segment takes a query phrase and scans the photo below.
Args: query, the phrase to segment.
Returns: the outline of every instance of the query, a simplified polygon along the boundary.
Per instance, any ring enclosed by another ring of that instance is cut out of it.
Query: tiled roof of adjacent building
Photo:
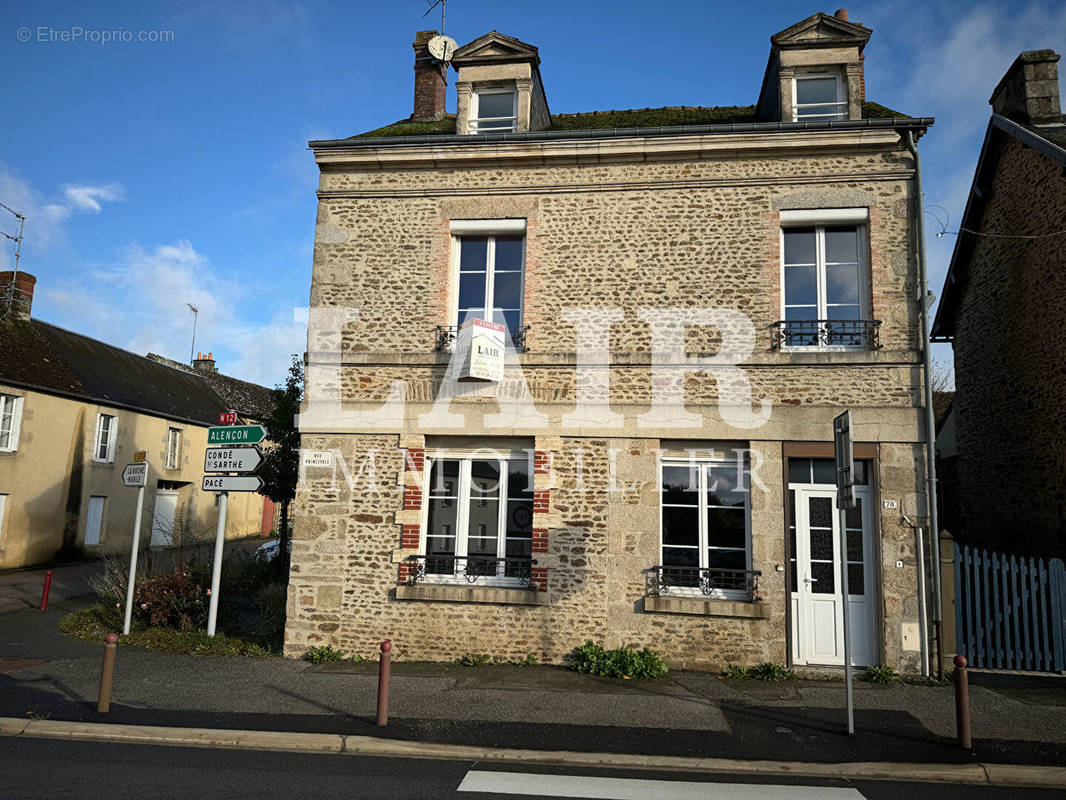
[[[690,106],[601,111],[552,115],[550,131],[579,130],[610,130],[620,128],[631,128],[756,122],[755,105],[744,106],[720,106],[712,107]],[[437,134],[454,134],[456,130],[455,114],[449,114],[438,120],[413,120],[409,118],[350,138],[432,135]],[[907,116],[874,102],[865,102],[862,107],[864,119],[908,118]]]
[[[263,386],[228,376],[218,372],[205,372],[192,368],[187,365],[150,352],[147,358],[177,369],[194,374],[203,379],[215,392],[227,406],[227,410],[236,411],[242,416],[263,420],[270,415],[274,407],[273,390]]]
[[[216,424],[220,412],[234,409],[253,417],[253,409],[261,414],[263,398],[271,396],[268,389],[224,376],[216,376],[224,380],[213,382],[190,370],[178,369],[158,360],[144,357],[36,319],[9,319],[0,320],[0,383],[118,408],[124,408],[180,421],[209,425]],[[248,410],[236,405],[217,387],[229,382],[255,388],[255,401],[248,403]]]

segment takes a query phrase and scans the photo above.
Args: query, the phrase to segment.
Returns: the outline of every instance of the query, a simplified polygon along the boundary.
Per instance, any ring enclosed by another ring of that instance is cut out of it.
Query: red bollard
[[[390,640],[384,640],[380,646],[379,679],[377,709],[377,725],[383,727],[387,725],[388,715],[388,702],[391,652],[392,644]]]
[[[956,723],[958,744],[965,749],[972,749],[969,707],[969,703],[967,659],[961,655],[956,655],[953,660],[955,668],[954,676],[956,711]]]
[[[53,570],[47,570],[44,581],[41,601],[40,606],[40,610],[45,611],[47,608],[50,590],[53,574]]]

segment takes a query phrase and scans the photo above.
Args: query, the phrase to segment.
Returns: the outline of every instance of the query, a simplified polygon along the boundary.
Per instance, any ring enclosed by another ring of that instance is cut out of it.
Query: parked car
[[[275,539],[261,545],[255,552],[255,559],[266,562],[270,562],[276,558],[280,550],[280,539]],[[291,554],[291,538],[287,543],[286,552]]]

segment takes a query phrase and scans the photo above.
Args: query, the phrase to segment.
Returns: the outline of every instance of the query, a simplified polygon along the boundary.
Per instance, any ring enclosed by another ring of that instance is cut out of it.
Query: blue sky
[[[306,305],[309,291],[317,174],[306,140],[350,135],[408,116],[412,102],[412,33],[439,25],[439,14],[423,19],[424,1],[360,2],[93,3],[25,2],[9,2],[0,29],[0,52],[9,66],[4,83],[5,123],[0,130],[0,201],[28,214],[22,267],[38,276],[35,316],[130,349],[188,359],[192,320],[186,301],[201,308],[196,349],[214,352],[222,371],[271,385],[283,378],[289,354],[304,351],[304,329],[293,321],[293,308]],[[748,4],[672,0],[511,3],[483,0],[450,0],[447,31],[462,44],[493,28],[539,46],[549,106],[556,112],[672,105],[750,104],[757,98],[771,34],[821,9],[817,5],[761,2],[755,15]],[[957,228],[987,119],[989,93],[1020,50],[1047,47],[1066,52],[1066,7],[1059,3],[866,3],[848,6],[851,18],[874,29],[866,60],[867,98],[915,116],[937,116],[937,125],[921,143],[928,203],[944,207]],[[166,31],[170,41],[152,43],[39,41],[79,27],[85,31]],[[938,293],[954,241],[928,219],[931,286]],[[0,217],[0,230],[12,231],[10,217]],[[22,26],[30,29],[30,42],[18,41]]]

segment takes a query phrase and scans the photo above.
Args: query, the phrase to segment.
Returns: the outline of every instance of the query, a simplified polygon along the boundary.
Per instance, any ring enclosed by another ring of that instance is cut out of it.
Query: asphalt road
[[[989,800],[1066,798],[1066,792],[932,784],[764,779],[741,776],[653,773],[644,771],[568,770],[526,764],[505,766],[452,761],[203,749],[40,739],[2,738],[0,744],[0,798],[78,798],[194,799],[289,798],[468,798],[472,800],[525,797],[593,797],[620,800],[689,800],[892,800],[933,798],[947,800]]]

